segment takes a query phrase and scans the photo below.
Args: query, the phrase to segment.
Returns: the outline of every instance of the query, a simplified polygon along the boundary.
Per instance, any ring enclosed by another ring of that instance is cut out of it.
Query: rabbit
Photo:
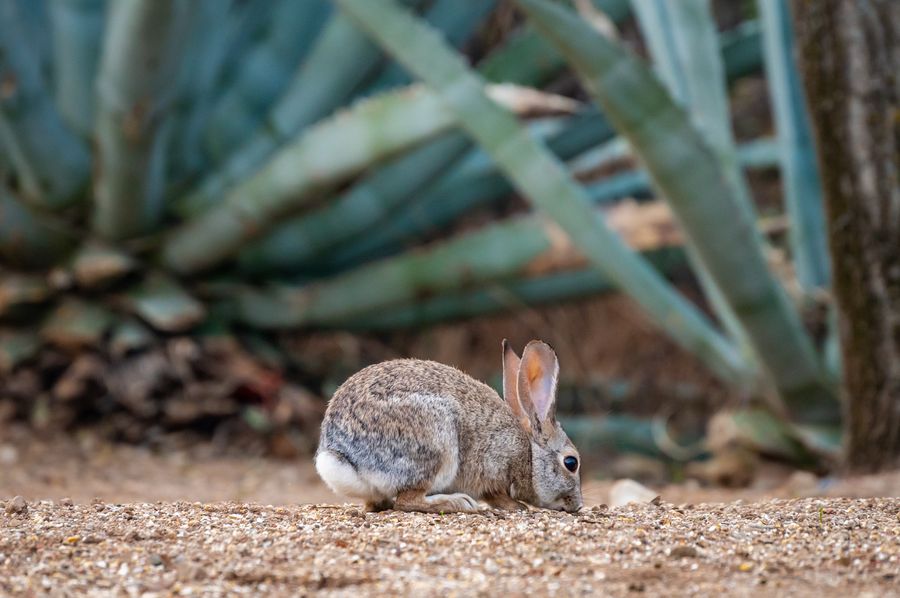
[[[471,512],[490,508],[523,509],[531,506],[573,512],[582,508],[579,453],[554,417],[559,364],[554,350],[542,341],[530,341],[519,358],[506,340],[502,340],[503,400],[492,388],[453,367],[431,361],[406,359],[388,361],[366,367],[349,378],[335,393],[326,408],[315,463],[319,475],[335,493],[364,500],[369,511],[390,509],[436,513]]]

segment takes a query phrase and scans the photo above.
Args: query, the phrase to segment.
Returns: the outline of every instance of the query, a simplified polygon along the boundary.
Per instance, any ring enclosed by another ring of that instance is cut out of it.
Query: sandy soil
[[[730,490],[681,485],[661,488],[662,504],[605,508],[610,482],[590,480],[585,484],[585,510],[575,515],[543,511],[438,516],[389,512],[368,515],[352,504],[343,505],[320,483],[307,459],[291,462],[246,458],[222,458],[200,448],[160,455],[134,447],[99,444],[89,438],[39,440],[8,431],[0,440],[0,595],[207,595],[271,593],[277,595],[519,595],[629,594],[674,595],[725,593],[732,595],[900,596],[900,498],[834,498],[840,496],[900,496],[900,473],[845,480],[818,480],[807,475],[784,476],[780,483],[748,490]]]
[[[10,594],[175,595],[442,595],[625,595],[642,592],[652,595],[690,595],[897,596],[900,568],[900,501],[893,499],[797,499],[748,504],[709,505],[681,508],[669,504],[631,506],[610,510],[595,506],[575,515],[547,512],[430,515],[387,512],[368,515],[351,506],[316,506],[270,507],[233,503],[55,504],[48,501],[19,507],[9,500],[0,517],[0,591]]]

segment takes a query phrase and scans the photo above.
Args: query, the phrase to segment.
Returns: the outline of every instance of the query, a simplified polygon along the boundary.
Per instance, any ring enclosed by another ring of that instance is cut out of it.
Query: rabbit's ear
[[[517,387],[519,399],[525,411],[530,413],[537,427],[547,430],[545,424],[553,421],[555,415],[557,382],[559,370],[558,359],[552,347],[542,341],[531,341],[524,349],[519,370],[518,383]]]
[[[531,434],[531,418],[530,414],[525,412],[519,399],[518,390],[518,378],[521,361],[505,338],[502,342],[503,384],[503,390],[504,398],[511,409],[516,418],[527,432]]]

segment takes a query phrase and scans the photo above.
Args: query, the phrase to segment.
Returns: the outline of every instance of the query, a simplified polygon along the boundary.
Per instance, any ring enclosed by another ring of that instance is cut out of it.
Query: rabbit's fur
[[[433,512],[473,511],[483,508],[480,499],[498,508],[523,508],[519,501],[541,507],[573,511],[581,509],[580,465],[571,473],[562,462],[567,457],[578,458],[578,453],[555,419],[555,399],[558,365],[554,351],[547,344],[534,340],[526,346],[521,361],[503,340],[504,400],[490,387],[449,366],[430,361],[408,359],[389,361],[369,366],[348,379],[333,395],[325,414],[316,461],[317,472],[336,493],[363,499],[370,510],[391,509]]]

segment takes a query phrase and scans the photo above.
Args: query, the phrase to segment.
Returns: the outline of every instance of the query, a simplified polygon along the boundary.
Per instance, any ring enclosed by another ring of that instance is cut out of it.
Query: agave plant
[[[763,20],[718,33],[708,0],[512,1],[525,19],[471,65],[462,50],[501,4],[490,0],[255,0],[9,0],[0,5],[0,167],[0,257],[0,368],[9,372],[49,343],[75,348],[100,345],[103,339],[179,333],[210,326],[267,331],[302,328],[392,329],[616,290],[630,296],[663,331],[736,391],[763,399],[771,413],[797,424],[786,431],[821,449],[824,429],[838,421],[835,383],[800,317],[803,301],[828,289],[828,268],[817,179],[782,0],[761,3]],[[785,179],[788,230],[801,296],[791,296],[767,263],[767,228],[756,212],[743,174],[746,168],[781,166]],[[769,73],[778,137],[738,145],[730,132],[728,83],[763,68]],[[491,223],[474,232],[452,233],[459,217],[515,193],[528,200],[535,212]],[[716,316],[714,321],[666,280],[665,273],[684,262],[691,265]],[[616,26],[634,12],[649,49],[649,62],[616,40]],[[567,73],[575,75],[590,98],[583,102],[540,90]],[[626,157],[635,168],[599,178],[584,175]],[[635,223],[653,236],[629,234]]]

